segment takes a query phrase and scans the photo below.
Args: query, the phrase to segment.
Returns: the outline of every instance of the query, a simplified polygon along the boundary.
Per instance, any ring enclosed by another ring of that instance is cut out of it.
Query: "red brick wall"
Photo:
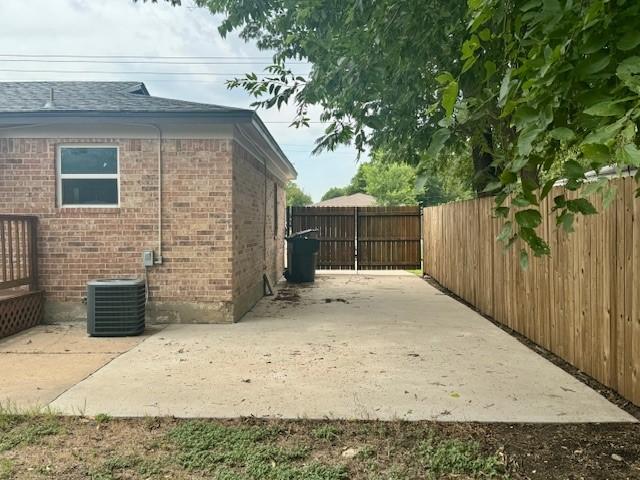
[[[40,218],[40,238],[39,242],[41,283],[48,301],[47,315],[48,319],[81,318],[84,312],[80,302],[85,293],[86,281],[93,278],[142,275],[144,271],[141,261],[142,250],[157,250],[158,193],[157,141],[124,139],[0,139],[0,212],[35,214]],[[163,265],[152,267],[149,272],[153,313],[160,318],[172,321],[230,321],[233,315],[232,300],[232,230],[231,207],[232,173],[230,140],[185,140],[165,139],[163,145]],[[56,145],[72,143],[96,143],[120,146],[120,209],[80,208],[58,208],[56,201]]]
[[[266,185],[266,204],[265,200],[265,185],[264,166],[257,161],[254,156],[235,141],[233,147],[233,246],[233,290],[236,319],[240,317],[263,296],[263,274],[265,270],[273,286],[281,278],[284,268],[284,245],[286,205],[284,184],[268,173]],[[277,228],[274,222],[274,184],[277,184]],[[266,212],[266,233],[264,227],[265,221]],[[263,254],[266,243],[266,256]]]

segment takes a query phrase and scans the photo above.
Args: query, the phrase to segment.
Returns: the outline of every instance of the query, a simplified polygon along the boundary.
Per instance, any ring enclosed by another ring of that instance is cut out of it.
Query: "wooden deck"
[[[13,215],[0,215],[0,338],[12,335],[22,330],[35,326],[41,321],[43,310],[43,292],[39,289],[38,280],[37,227],[37,217],[33,216]]]

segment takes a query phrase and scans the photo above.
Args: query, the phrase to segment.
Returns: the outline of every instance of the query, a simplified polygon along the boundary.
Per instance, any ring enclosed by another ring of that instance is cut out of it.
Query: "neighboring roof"
[[[175,112],[189,113],[194,112],[208,113],[233,112],[245,112],[253,114],[253,110],[198,103],[151,96],[142,82],[0,82],[0,113],[69,112],[138,112],[153,113],[164,112],[168,113]],[[53,106],[46,105],[53,90]]]
[[[176,118],[197,118],[236,125],[247,124],[266,142],[287,171],[289,178],[296,178],[297,172],[262,121],[254,110],[207,104],[151,96],[143,82],[104,82],[76,81],[74,82],[0,82],[0,120],[11,120],[17,117],[31,119],[53,119],[61,117],[93,117],[122,116]]]
[[[584,173],[585,182],[594,182],[601,179],[606,179],[610,180],[614,178],[621,178],[633,176],[637,173],[637,168],[629,165],[623,167],[619,167],[615,165],[607,165],[600,168],[597,172],[594,170],[588,171]],[[565,177],[554,182],[554,187],[566,185],[568,181]]]
[[[350,195],[337,197],[316,203],[314,206],[358,207],[375,206],[377,205],[376,199],[370,195],[362,193],[358,193]]]

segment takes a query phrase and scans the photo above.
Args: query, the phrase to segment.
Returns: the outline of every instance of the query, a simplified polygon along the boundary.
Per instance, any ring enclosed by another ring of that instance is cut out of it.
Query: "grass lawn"
[[[424,275],[423,271],[420,269],[414,269],[410,270],[406,270],[406,271],[415,275],[421,277]]]
[[[245,419],[229,420],[180,420],[168,418],[116,419],[101,414],[95,418],[0,414],[0,479],[87,479],[100,480],[123,479],[241,479],[290,480],[386,479],[493,478],[499,479],[602,478],[615,479],[640,478],[640,428],[635,425],[533,425],[437,423],[426,422],[298,421]]]

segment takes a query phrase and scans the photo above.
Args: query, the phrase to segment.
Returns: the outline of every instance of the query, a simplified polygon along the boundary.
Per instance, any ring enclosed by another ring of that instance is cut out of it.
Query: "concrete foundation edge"
[[[147,306],[146,321],[152,323],[232,323],[234,319],[234,310],[232,302],[195,303],[185,302],[150,302]],[[56,323],[86,321],[87,317],[86,305],[79,302],[68,302],[46,301],[44,307],[44,323]]]
[[[261,280],[253,285],[252,288],[234,298],[234,316],[233,314],[234,321],[239,321],[247,312],[253,308],[256,304],[264,295],[264,286],[262,278]]]

